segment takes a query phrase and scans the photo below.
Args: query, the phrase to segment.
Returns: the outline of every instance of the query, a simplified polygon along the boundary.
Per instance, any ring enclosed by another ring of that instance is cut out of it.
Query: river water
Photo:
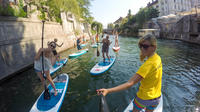
[[[94,77],[90,75],[89,71],[98,61],[102,59],[101,57],[97,57],[96,52],[97,48],[91,48],[88,43],[89,52],[76,59],[70,59],[66,65],[62,69],[52,76],[54,78],[60,73],[66,73],[70,76],[68,89],[63,102],[60,112],[98,112],[99,108],[99,104],[100,98],[96,94],[96,89],[103,88],[107,88],[111,87],[116,86],[125,82],[137,71],[141,64],[139,60],[139,49],[137,45],[138,40],[137,38],[119,37],[119,44],[121,47],[120,52],[116,54],[110,49],[110,54],[117,56],[116,61],[110,70],[99,76]],[[163,112],[200,112],[200,46],[191,44],[176,40],[158,40],[158,46],[157,53],[161,56],[163,65],[162,91],[163,97]],[[28,70],[18,74],[14,77],[4,82],[0,85],[0,112],[25,112],[29,111],[36,100],[43,90],[43,89],[39,80],[32,67]],[[127,90],[115,93],[110,94],[106,96],[107,102],[111,112],[122,112],[136,94],[139,84],[138,84]],[[68,57],[68,55],[76,51],[76,47],[68,50],[61,53],[61,57]],[[113,46],[114,42],[112,38],[111,39],[113,42],[111,46]]]

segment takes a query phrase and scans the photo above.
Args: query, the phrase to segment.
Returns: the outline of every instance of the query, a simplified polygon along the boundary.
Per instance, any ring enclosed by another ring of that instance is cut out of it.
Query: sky
[[[131,14],[136,14],[142,6],[143,7],[147,6],[148,1],[149,2],[152,2],[152,0],[92,0],[91,3],[90,11],[92,16],[96,19],[94,20],[100,22],[103,24],[104,28],[106,28],[108,23],[112,23],[118,19],[120,17],[124,17],[128,14],[128,10],[131,9]]]

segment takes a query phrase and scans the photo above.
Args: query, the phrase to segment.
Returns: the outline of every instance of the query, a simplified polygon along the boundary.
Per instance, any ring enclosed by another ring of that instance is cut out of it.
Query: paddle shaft
[[[109,109],[108,105],[106,101],[105,96],[101,95],[100,98],[100,106],[99,104],[100,108],[99,106],[99,112],[110,112]]]
[[[45,90],[47,89],[46,82],[46,77],[44,75],[44,52],[42,52],[42,72],[43,70],[42,74],[45,80],[44,82],[44,86]],[[42,47],[43,49],[43,45],[44,35],[44,25],[45,21],[43,19],[42,24],[43,24],[42,27]]]
[[[42,21],[42,48],[43,50],[43,45],[44,35],[43,37],[44,33],[44,22],[46,21]],[[42,74],[44,78],[44,53],[42,51],[42,72],[43,70]]]

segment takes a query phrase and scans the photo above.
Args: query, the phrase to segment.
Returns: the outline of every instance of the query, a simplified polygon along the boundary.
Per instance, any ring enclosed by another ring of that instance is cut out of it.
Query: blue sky
[[[128,13],[128,10],[131,9],[131,13],[134,14],[138,12],[141,7],[144,7],[148,4],[146,3],[153,1],[151,0],[93,0],[92,2],[91,0],[91,5],[90,10],[92,14],[96,21],[101,22],[104,26],[104,28],[106,28],[108,23],[111,23],[118,19],[121,15],[121,17],[125,17]]]

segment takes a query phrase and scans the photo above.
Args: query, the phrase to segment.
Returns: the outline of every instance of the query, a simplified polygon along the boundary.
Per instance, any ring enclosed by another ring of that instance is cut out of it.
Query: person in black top
[[[81,48],[82,49],[80,45],[81,45],[81,38],[79,36],[77,39],[77,46],[78,52]]]

